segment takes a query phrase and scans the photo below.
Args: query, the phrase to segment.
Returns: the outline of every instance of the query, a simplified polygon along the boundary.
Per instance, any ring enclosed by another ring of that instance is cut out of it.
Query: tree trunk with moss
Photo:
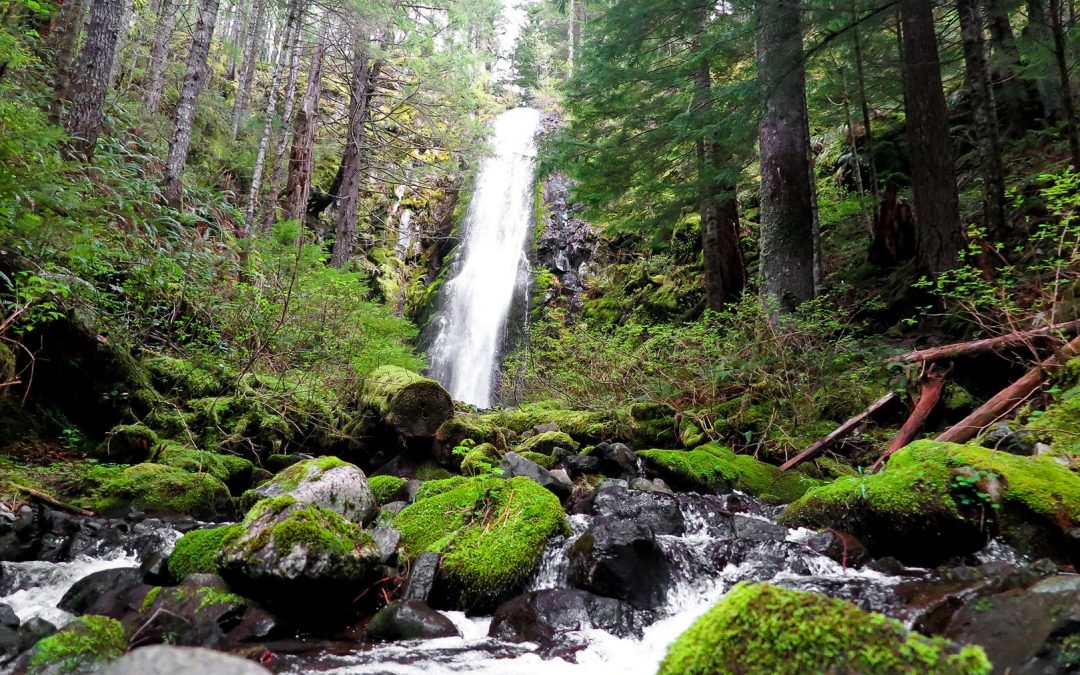
[[[63,150],[65,156],[89,161],[92,157],[104,118],[104,108],[110,75],[112,71],[124,10],[124,0],[96,0],[91,4],[90,17],[86,29],[86,37],[75,63],[72,80],[66,91],[69,106],[64,119],[64,127],[70,139],[64,143]]]
[[[395,366],[383,366],[371,372],[365,379],[361,395],[361,405],[376,412],[386,424],[394,429],[405,439],[418,438],[433,438],[442,424],[453,416],[454,410],[453,402],[448,392],[437,382],[403,368]]]

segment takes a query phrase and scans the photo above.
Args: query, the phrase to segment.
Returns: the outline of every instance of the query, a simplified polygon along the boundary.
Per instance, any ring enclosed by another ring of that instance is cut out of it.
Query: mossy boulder
[[[500,453],[494,444],[484,443],[468,449],[461,461],[461,472],[468,476],[478,475],[491,472],[497,466],[504,453]]]
[[[668,405],[657,403],[637,403],[630,406],[629,415],[631,426],[631,440],[636,447],[671,447],[679,442],[678,427],[676,420],[676,411]]]
[[[960,646],[939,637],[930,638],[909,631],[898,621],[859,609],[851,603],[810,593],[785,589],[763,583],[745,584],[738,585],[699,619],[672,644],[660,666],[658,675],[759,675],[818,673],[858,673],[862,675],[922,674],[949,675],[989,675],[992,667],[980,647]]]
[[[284,611],[310,608],[311,598],[319,598],[320,608],[341,609],[348,605],[356,595],[379,576],[381,559],[379,549],[369,534],[335,512],[287,495],[263,500],[253,507],[239,526],[222,539],[219,571],[230,585],[245,595],[256,598]]]
[[[33,674],[90,672],[100,665],[123,655],[127,648],[127,639],[124,628],[120,622],[107,616],[87,615],[73,619],[58,632],[41,640],[32,648],[28,663],[28,672]]]
[[[140,424],[128,424],[117,426],[110,430],[97,449],[96,455],[104,461],[116,463],[134,464],[146,461],[159,442],[157,434],[147,426]]]
[[[1070,532],[1080,523],[1080,477],[1049,456],[1024,457],[971,445],[918,441],[895,453],[881,473],[844,477],[810,491],[786,509],[780,521],[786,525],[837,529],[853,533],[877,556],[892,555],[909,564],[935,565],[952,556],[971,553],[982,547],[996,533],[1028,554],[1075,561],[1080,560],[1080,552]]]
[[[559,431],[550,431],[537,434],[526,439],[515,448],[519,454],[527,452],[550,455],[559,447],[575,453],[581,446],[567,434]]]
[[[201,450],[172,441],[164,441],[152,458],[155,463],[173,467],[192,473],[207,473],[226,484],[233,492],[238,493],[250,486],[255,468],[251,461],[236,455]]]
[[[557,458],[555,456],[538,452],[524,451],[517,453],[522,457],[541,466],[545,469],[552,469],[557,462]]]
[[[404,498],[404,488],[407,482],[405,479],[394,476],[386,475],[379,475],[368,478],[368,485],[373,494],[376,504],[381,505]]]
[[[261,499],[289,495],[298,501],[310,503],[335,512],[354,523],[363,523],[374,517],[376,510],[376,500],[369,486],[367,477],[359,467],[330,456],[301,461],[286,468],[270,480],[244,495],[242,505],[246,506]]]
[[[1080,456],[1080,385],[1068,390],[1057,400],[1027,424],[1026,429],[1033,431],[1050,444],[1053,455],[1065,458],[1070,461]]]
[[[97,511],[112,511],[126,504],[153,513],[187,514],[199,519],[212,520],[228,516],[233,510],[233,503],[228,489],[224,483],[208,473],[191,473],[175,467],[152,463],[144,463],[129,467],[102,484],[95,505]]]
[[[416,491],[413,501],[418,502],[431,497],[447,492],[456,488],[467,482],[468,478],[461,476],[452,476],[448,478],[436,479],[424,481],[420,488]]]
[[[174,581],[179,582],[193,574],[218,573],[218,556],[223,541],[234,538],[240,534],[241,526],[237,524],[194,530],[186,533],[177,542],[165,565],[169,575]]]
[[[501,602],[522,591],[525,583],[539,563],[546,543],[551,537],[568,531],[568,525],[558,498],[541,486],[526,478],[502,479],[485,476],[465,480],[450,490],[418,501],[401,511],[394,520],[394,527],[401,533],[401,544],[405,557],[411,560],[427,551],[441,554],[436,598],[443,605],[475,611],[491,610]]]
[[[434,457],[441,465],[457,469],[463,461],[463,457],[453,451],[469,439],[478,445],[491,444],[501,453],[508,451],[510,447],[502,430],[494,424],[472,415],[458,414],[442,424],[436,432],[433,445]]]
[[[506,429],[518,434],[533,430],[536,426],[555,424],[559,430],[580,443],[587,444],[608,440],[616,440],[628,436],[629,423],[626,413],[568,410],[545,403],[525,404],[518,408],[497,411],[476,416],[478,420]]]
[[[157,387],[166,394],[181,394],[188,397],[198,398],[216,395],[222,391],[224,387],[220,369],[197,364],[190,360],[177,358],[166,355],[153,355],[143,359],[142,364],[150,373]]]
[[[747,455],[739,455],[716,443],[710,443],[693,450],[643,450],[636,454],[646,462],[646,468],[677,489],[709,493],[739,490],[773,503],[787,503],[799,498],[808,490],[822,483],[799,473],[784,473],[774,466],[759,461]]]

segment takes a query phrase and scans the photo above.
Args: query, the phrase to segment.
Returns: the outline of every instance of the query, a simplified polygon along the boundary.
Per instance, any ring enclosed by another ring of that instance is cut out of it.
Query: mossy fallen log
[[[373,371],[366,377],[361,394],[361,403],[376,412],[385,423],[394,429],[404,438],[431,438],[445,421],[451,418],[454,412],[452,399],[446,390],[436,381],[423,377],[416,373],[397,366],[383,366]]]

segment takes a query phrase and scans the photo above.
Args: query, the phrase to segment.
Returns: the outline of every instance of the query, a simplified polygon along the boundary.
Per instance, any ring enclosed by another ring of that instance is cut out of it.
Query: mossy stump
[[[365,377],[360,399],[364,406],[375,411],[385,423],[406,439],[434,437],[440,426],[454,415],[453,402],[448,392],[437,382],[398,366],[384,366],[374,370]]]

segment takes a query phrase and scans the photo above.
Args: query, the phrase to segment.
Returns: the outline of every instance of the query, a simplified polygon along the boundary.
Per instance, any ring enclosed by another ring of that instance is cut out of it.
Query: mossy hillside
[[[863,675],[924,674],[947,675],[989,675],[992,667],[981,648],[974,646],[961,647],[939,637],[929,638],[907,630],[898,621],[860,610],[851,603],[810,593],[785,589],[763,583],[749,584],[738,585],[697,621],[671,645],[659,669],[659,675],[759,675],[818,673],[859,673]]]
[[[914,561],[922,554],[933,556],[936,546],[947,552],[971,552],[981,546],[999,523],[1002,536],[1020,546],[1025,544],[1015,523],[1026,523],[1041,527],[1048,537],[1061,534],[1080,522],[1080,477],[1048,456],[1024,457],[971,445],[918,441],[891,456],[884,470],[876,474],[844,477],[810,491],[787,509],[780,519],[784,524],[845,529],[862,538],[875,553],[903,556]]]
[[[1072,461],[1080,456],[1080,384],[1064,392],[1057,401],[1050,405],[1046,409],[1027,424],[1026,428],[1034,431],[1051,444],[1052,454]]]
[[[377,475],[369,478],[368,484],[375,498],[377,504],[382,505],[396,500],[401,497],[406,480],[395,476],[385,475]]]
[[[211,519],[228,515],[233,507],[228,488],[218,479],[207,473],[191,473],[174,467],[151,463],[144,463],[129,467],[103,483],[98,491],[98,497],[94,500],[95,510],[107,511],[126,503],[146,511],[184,514],[203,519]]]
[[[418,501],[401,511],[393,522],[399,531],[404,554],[409,560],[426,551],[441,553],[440,582],[446,601],[452,606],[479,611],[490,608],[519,590],[539,563],[547,540],[555,535],[569,530],[559,499],[550,492],[529,479],[518,477],[506,480],[488,476],[466,479],[451,490]]]
[[[128,424],[115,426],[98,446],[95,454],[104,461],[128,463],[138,463],[146,460],[159,442],[158,435],[150,428],[142,424]]]
[[[86,669],[94,664],[100,664],[122,656],[127,648],[127,640],[124,628],[120,622],[107,616],[85,615],[74,619],[56,633],[43,639],[34,646],[29,661],[28,673],[51,672],[67,673]]]
[[[167,560],[167,570],[170,578],[178,582],[193,574],[217,573],[218,567],[217,558],[223,541],[234,538],[240,534],[241,526],[236,524],[190,531],[178,540],[173,551]]]
[[[160,354],[143,358],[142,363],[150,373],[154,382],[161,391],[167,394],[178,393],[194,398],[211,396],[221,393],[224,388],[223,380],[225,375],[223,369],[204,364],[198,364],[191,360],[178,358],[168,355]]]
[[[540,454],[550,455],[558,447],[574,452],[580,448],[580,444],[573,440],[571,436],[565,433],[557,431],[550,431],[537,434],[526,439],[515,448],[519,454],[526,452],[532,452]]]
[[[775,503],[785,503],[793,501],[821,482],[799,473],[783,473],[776,467],[759,461],[747,455],[737,455],[729,449],[716,443],[710,443],[693,450],[644,450],[637,453],[644,460],[649,468],[673,485],[701,492],[715,492],[736,489]]]
[[[632,442],[638,447],[671,447],[677,444],[680,439],[677,433],[678,427],[675,410],[668,405],[655,403],[637,403],[629,406],[629,415],[632,428]]]

